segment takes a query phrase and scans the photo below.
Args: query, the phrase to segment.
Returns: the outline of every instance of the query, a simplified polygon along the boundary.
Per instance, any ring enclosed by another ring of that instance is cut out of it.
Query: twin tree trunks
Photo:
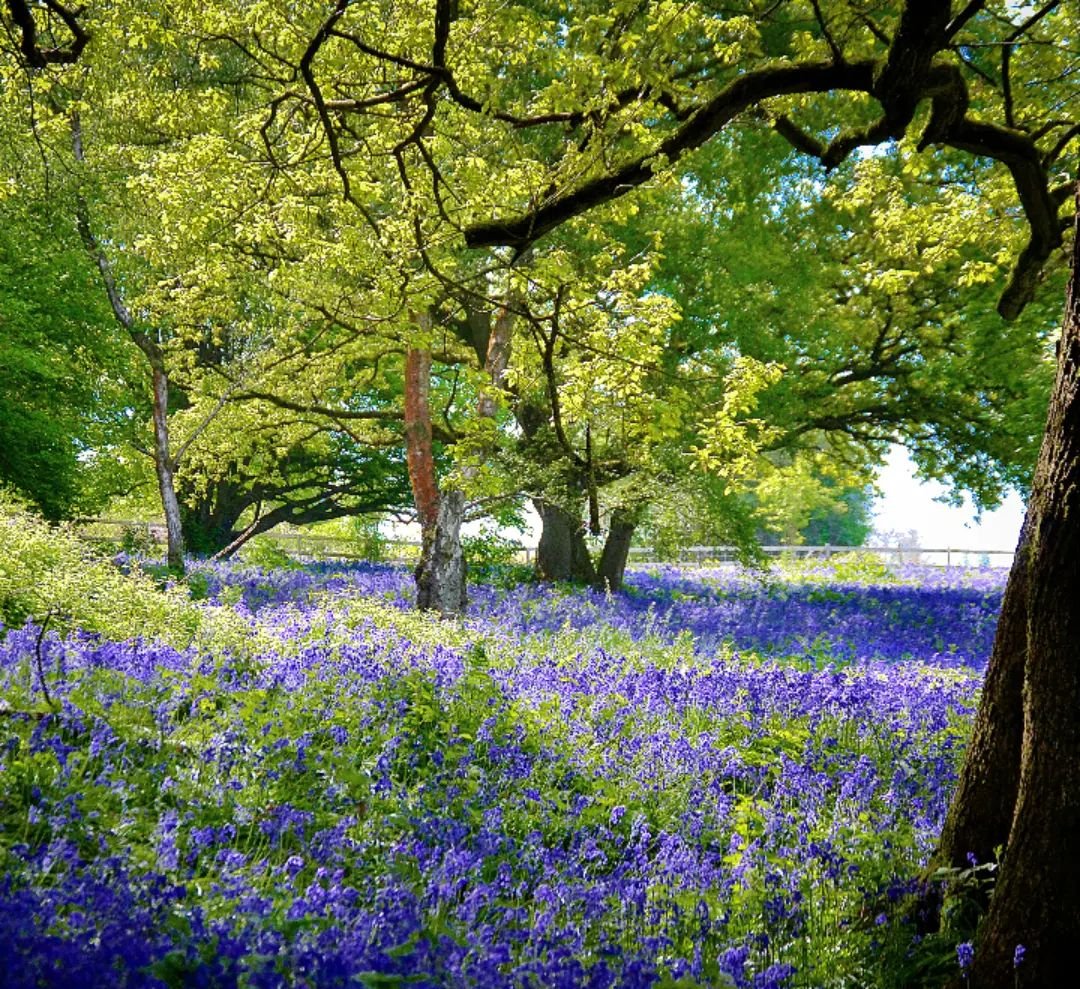
[[[599,560],[595,565],[586,541],[581,510],[571,511],[557,504],[537,499],[534,503],[541,520],[542,528],[537,550],[537,572],[541,579],[571,581],[590,585],[601,590],[618,590],[622,585],[636,521],[631,510],[617,508],[612,512],[608,532]]]
[[[1080,182],[1076,183],[1076,230],[1055,383],[1023,528],[1006,591],[970,747],[932,866],[965,868],[970,854],[987,863],[1001,853],[997,881],[975,943],[974,959],[967,984],[974,989],[1012,989],[1016,986],[1063,987],[1077,984],[1077,940],[1080,935],[1080,853],[1075,844],[1080,831]],[[1025,950],[1022,963],[1014,969],[1014,952],[1020,944]]]

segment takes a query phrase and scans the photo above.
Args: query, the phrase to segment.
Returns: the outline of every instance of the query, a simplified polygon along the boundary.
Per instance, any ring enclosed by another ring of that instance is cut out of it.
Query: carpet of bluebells
[[[7,629],[0,644],[0,978],[5,987],[98,986],[810,987],[882,985],[905,940],[900,904],[933,846],[957,773],[1002,594],[1002,572],[900,568],[887,575],[845,581],[826,571],[766,579],[725,570],[648,569],[632,573],[625,592],[609,595],[558,587],[477,585],[464,623],[439,622],[410,612],[411,576],[390,566],[321,564],[280,570],[201,565],[196,582],[208,610],[228,611],[245,633],[179,650],[152,639],[117,642],[79,632]]]

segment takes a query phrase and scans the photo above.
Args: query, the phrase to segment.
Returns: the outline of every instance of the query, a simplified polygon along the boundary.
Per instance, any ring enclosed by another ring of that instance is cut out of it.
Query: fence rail
[[[905,563],[917,563],[945,566],[1011,566],[1014,554],[1012,550],[955,547],[933,548],[906,546],[855,546],[791,544],[759,547],[765,556],[810,560],[824,560],[841,555],[876,555],[886,562]],[[692,546],[681,548],[663,558],[671,562],[700,566],[735,562],[738,558],[738,548],[731,546]],[[631,563],[663,562],[650,547],[632,547],[630,553]]]
[[[826,560],[840,554],[876,555],[885,562],[926,564],[944,566],[1010,566],[1014,555],[1012,550],[953,547],[938,548],[886,546],[791,545],[761,546],[765,556],[809,560]],[[368,558],[360,541],[344,537],[305,533],[301,530],[283,528],[256,538],[300,559],[357,560]],[[121,545],[157,545],[165,542],[165,525],[158,521],[89,518],[78,520],[77,528],[86,538]],[[739,550],[732,546],[690,546],[662,554],[647,546],[635,546],[630,549],[630,564],[671,563],[696,566],[713,566],[735,563],[738,558]],[[380,541],[383,559],[396,562],[414,561],[419,556],[420,544],[416,540],[384,539]],[[521,547],[515,559],[517,563],[532,564],[536,554],[536,547]]]

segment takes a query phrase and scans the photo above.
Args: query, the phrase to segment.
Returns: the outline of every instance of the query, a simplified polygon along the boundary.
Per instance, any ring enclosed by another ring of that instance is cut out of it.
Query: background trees
[[[139,401],[132,388],[135,368],[108,332],[108,313],[96,302],[94,276],[72,231],[56,225],[56,212],[46,208],[23,211],[18,202],[0,203],[0,478],[32,500],[47,518],[56,519],[101,509],[110,496],[123,492],[107,464],[112,450],[132,438],[131,406]]]

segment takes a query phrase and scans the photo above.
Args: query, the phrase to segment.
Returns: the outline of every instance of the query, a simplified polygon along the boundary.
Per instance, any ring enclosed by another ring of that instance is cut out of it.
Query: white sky
[[[963,508],[953,508],[933,499],[946,493],[946,486],[936,482],[922,482],[915,477],[915,467],[904,448],[894,446],[887,461],[877,480],[883,495],[875,504],[874,526],[878,532],[917,530],[921,547],[990,550],[1015,550],[1025,507],[1018,495],[1010,494],[998,510],[984,513],[977,523],[975,510],[969,498]]]

